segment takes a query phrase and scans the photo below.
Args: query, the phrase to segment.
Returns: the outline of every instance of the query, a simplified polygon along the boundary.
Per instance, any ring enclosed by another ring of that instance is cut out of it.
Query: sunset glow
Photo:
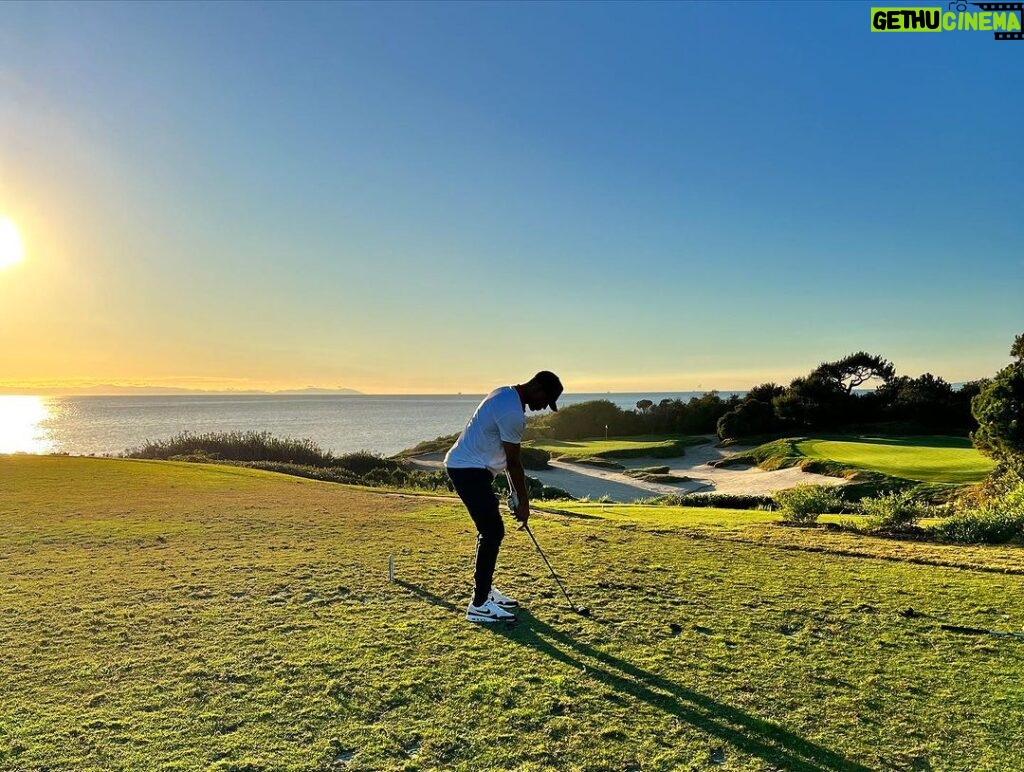
[[[0,269],[6,268],[22,261],[24,257],[23,245],[20,233],[15,223],[7,217],[0,217]]]
[[[869,33],[868,9],[856,3],[734,3],[448,4],[403,4],[0,4],[0,85],[0,394],[61,395],[354,390],[368,394],[480,394],[543,369],[555,369],[571,393],[743,390],[768,381],[786,384],[820,364],[862,349],[897,362],[901,374],[933,373],[954,384],[989,376],[1006,362],[1006,340],[1020,329],[1024,226],[1000,207],[1020,197],[1020,176],[1008,173],[1004,149],[1015,147],[1024,103],[1007,99],[998,74],[1019,65],[1006,45],[979,45],[985,34],[887,35]],[[915,139],[880,162],[880,135]],[[916,84],[904,94],[876,87],[891,80]],[[956,227],[936,227],[940,213],[955,213]],[[981,154],[964,137],[984,137]]]
[[[50,417],[50,409],[47,401],[41,398],[32,396],[0,396],[0,453],[44,453],[52,451],[52,443],[49,438],[44,422]]]

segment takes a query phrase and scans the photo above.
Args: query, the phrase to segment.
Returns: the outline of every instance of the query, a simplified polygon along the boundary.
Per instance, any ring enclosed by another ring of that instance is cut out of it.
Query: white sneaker
[[[483,605],[479,606],[474,605],[471,601],[468,607],[466,617],[467,621],[487,623],[515,620],[515,615],[503,609],[491,600],[487,600]]]
[[[519,602],[507,596],[496,588],[492,587],[492,588],[489,594],[488,600],[492,601],[501,608],[505,610],[513,610],[519,608]]]

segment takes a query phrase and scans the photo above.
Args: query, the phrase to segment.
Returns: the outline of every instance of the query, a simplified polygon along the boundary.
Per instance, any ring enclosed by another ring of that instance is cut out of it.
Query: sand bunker
[[[577,497],[588,497],[594,500],[607,496],[620,503],[666,494],[681,493],[724,493],[742,495],[767,495],[777,490],[789,488],[802,484],[843,485],[844,479],[803,472],[798,467],[766,472],[756,467],[737,467],[715,468],[712,463],[750,448],[737,446],[722,449],[712,442],[704,445],[688,447],[685,456],[675,459],[639,458],[615,460],[628,469],[655,466],[668,466],[670,474],[690,477],[690,481],[673,484],[645,482],[625,475],[621,472],[562,461],[551,461],[552,469],[540,471],[529,470],[528,474],[542,481],[545,485],[558,487]],[[429,454],[412,459],[413,463],[424,468],[439,468],[443,454]]]

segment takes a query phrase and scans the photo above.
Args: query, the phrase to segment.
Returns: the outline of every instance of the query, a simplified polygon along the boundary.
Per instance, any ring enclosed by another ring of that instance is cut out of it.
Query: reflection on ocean
[[[278,437],[308,438],[326,450],[341,454],[364,450],[389,455],[427,439],[458,433],[481,399],[481,395],[413,395],[391,396],[355,395],[195,395],[49,396],[0,396],[0,452],[65,453],[72,455],[117,455],[151,441],[167,439],[181,433],[266,431]],[[635,407],[638,400],[645,397],[657,404],[662,398],[688,400],[698,392],[627,394],[563,394],[561,402],[564,406],[595,399],[606,399],[624,409]]]
[[[0,453],[47,453],[53,451],[53,444],[50,438],[49,423],[51,416],[51,407],[50,400],[35,396],[0,396]]]

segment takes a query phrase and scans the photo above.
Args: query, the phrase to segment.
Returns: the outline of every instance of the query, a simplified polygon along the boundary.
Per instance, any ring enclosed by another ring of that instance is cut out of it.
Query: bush
[[[569,493],[563,489],[553,486],[548,486],[544,485],[542,492],[542,498],[546,500],[565,500],[569,501],[574,500],[574,497]]]
[[[210,460],[243,461],[271,461],[319,467],[333,466],[336,460],[332,454],[323,450],[310,439],[277,438],[267,432],[246,431],[242,432],[194,434],[186,431],[165,440],[147,443],[139,447],[126,450],[124,456],[131,458],[168,460],[176,456],[204,457]]]
[[[531,500],[560,499],[573,500],[572,495],[563,490],[555,487],[544,486],[542,482],[534,477],[526,476],[527,492]],[[502,503],[507,496],[509,488],[507,480],[504,474],[497,474],[494,480],[494,486]]]
[[[364,484],[376,486],[397,486],[401,485],[399,476],[395,474],[395,470],[389,470],[381,468],[377,468],[369,471],[362,476]]]
[[[397,487],[439,491],[451,490],[450,481],[445,471],[411,470],[400,468],[376,468],[362,476],[341,467],[317,467],[265,461],[254,462],[220,462],[244,467],[286,474],[329,482],[376,487]]]
[[[933,528],[935,535],[944,540],[963,543],[1004,543],[1014,541],[1024,541],[1024,483],[1020,483],[1008,491],[981,502],[975,506],[962,509]]]
[[[337,456],[322,450],[311,441],[275,437],[265,432],[246,432],[195,434],[186,432],[166,440],[151,443],[125,452],[127,457],[195,462],[228,464],[343,484],[446,490],[451,489],[444,469],[433,471],[406,468],[405,462],[367,452],[360,452]]]
[[[360,476],[367,475],[380,471],[389,472],[399,469],[399,463],[391,459],[386,459],[379,455],[363,451],[348,454],[335,458],[332,466],[341,468]]]
[[[530,447],[521,447],[521,458],[524,469],[532,470],[542,470],[550,468],[549,463],[551,457],[550,453],[542,449]]]
[[[1002,510],[995,511],[976,510],[958,513],[935,527],[934,532],[941,539],[961,543],[978,543],[999,544],[1020,540],[1024,535],[1024,511],[1013,512]]]
[[[254,461],[252,462],[231,462],[232,465],[291,475],[311,479],[344,484],[363,484],[362,479],[348,471],[340,469],[306,466],[277,462],[265,461]]]
[[[842,507],[842,501],[837,493],[831,486],[811,485],[800,485],[793,488],[775,492],[774,499],[782,514],[782,522],[801,525],[810,525],[816,523],[820,514],[831,512],[840,511]]]
[[[405,457],[411,457],[435,453],[445,453],[452,447],[459,435],[457,432],[453,434],[440,436],[434,439],[421,442],[413,447],[402,451],[396,456]]]
[[[671,494],[650,499],[643,502],[663,506],[674,506],[737,509],[747,509],[772,508],[774,502],[772,497],[766,496],[740,494],[708,493]]]
[[[868,524],[870,528],[890,531],[904,529],[914,525],[925,513],[925,508],[923,504],[915,499],[909,491],[895,491],[870,498],[862,499],[859,506],[863,514],[868,517]]]
[[[221,460],[216,456],[211,456],[204,452],[195,452],[171,456],[166,460],[179,462],[198,463],[217,463]]]

